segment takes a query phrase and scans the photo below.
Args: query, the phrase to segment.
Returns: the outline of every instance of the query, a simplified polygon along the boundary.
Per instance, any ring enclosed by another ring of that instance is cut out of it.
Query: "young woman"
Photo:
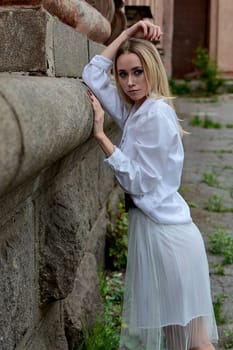
[[[119,183],[126,193],[129,207],[129,241],[120,349],[149,350],[214,350],[212,343],[216,342],[218,337],[211,299],[208,264],[202,237],[192,220],[188,206],[178,192],[180,185],[184,154],[181,138],[182,132],[169,95],[168,82],[163,65],[153,42],[161,37],[160,28],[148,21],[140,21],[119,35],[100,55],[95,56],[84,69],[83,80],[93,92],[89,92],[94,112],[94,136],[106,155],[105,162],[112,168]],[[104,112],[101,105],[112,117],[124,132],[119,147],[114,146],[103,130]],[[113,64],[116,86],[112,84],[108,74]]]

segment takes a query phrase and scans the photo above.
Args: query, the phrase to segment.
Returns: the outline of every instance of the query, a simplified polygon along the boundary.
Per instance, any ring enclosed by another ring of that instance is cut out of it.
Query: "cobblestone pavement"
[[[217,311],[218,325],[220,340],[217,350],[229,349],[233,349],[233,264],[221,266],[223,256],[219,254],[215,255],[210,253],[210,235],[220,231],[229,234],[233,236],[233,94],[229,95],[224,95],[217,98],[184,98],[178,97],[175,101],[176,109],[179,116],[183,120],[182,125],[191,134],[184,137],[185,156],[185,160],[181,191],[183,196],[190,203],[193,220],[199,227],[205,240],[209,263],[213,300]],[[189,122],[194,122],[200,126],[191,126]],[[203,127],[203,121],[211,128]],[[204,209],[208,201],[209,210]]]

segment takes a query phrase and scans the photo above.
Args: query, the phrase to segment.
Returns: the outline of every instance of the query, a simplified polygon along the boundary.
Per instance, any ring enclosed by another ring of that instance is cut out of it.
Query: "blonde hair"
[[[117,62],[119,57],[123,54],[128,53],[132,53],[136,54],[139,58],[142,64],[148,89],[147,93],[149,97],[153,93],[155,93],[155,98],[166,98],[169,105],[174,109],[173,100],[172,102],[173,97],[171,96],[167,77],[166,72],[159,53],[154,44],[146,40],[135,38],[130,38],[120,45],[117,51],[114,59],[113,70],[117,88],[120,95],[125,102],[132,105],[133,101],[125,94],[120,84],[117,72]],[[181,136],[183,136],[184,132],[178,120]]]

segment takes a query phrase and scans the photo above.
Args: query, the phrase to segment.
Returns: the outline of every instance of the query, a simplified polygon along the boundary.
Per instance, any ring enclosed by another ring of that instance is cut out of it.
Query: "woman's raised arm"
[[[160,27],[147,20],[140,20],[140,21],[136,23],[130,27],[126,29],[111,43],[102,51],[101,55],[102,55],[109,59],[113,60],[113,59],[118,48],[123,42],[129,38],[133,37],[145,39],[150,41],[154,41],[159,40],[162,34],[161,29]]]

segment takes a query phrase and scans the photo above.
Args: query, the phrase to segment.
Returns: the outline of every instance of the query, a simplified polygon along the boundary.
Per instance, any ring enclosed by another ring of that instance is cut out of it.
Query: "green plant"
[[[194,115],[191,120],[190,119],[189,125],[196,127],[202,127],[208,129],[214,128],[215,129],[219,129],[221,128],[221,124],[217,122],[212,121],[211,118],[208,117],[208,115],[205,115],[203,120],[199,115]]]
[[[231,93],[232,95],[233,91],[233,86],[228,86],[226,90],[227,93]]]
[[[100,271],[99,274],[99,278],[101,294],[103,299],[104,306],[104,310],[103,314],[98,317],[96,321],[95,326],[89,327],[83,326],[82,329],[83,336],[83,340],[77,350],[117,350],[119,346],[120,333],[121,321],[121,316],[123,296],[123,274],[114,272],[112,273],[108,273]]]
[[[198,72],[198,76],[205,84],[206,88],[206,92],[210,94],[215,94],[219,88],[223,85],[224,81],[224,79],[220,76],[220,72],[216,64],[213,60],[210,59],[208,50],[206,48],[198,47],[196,51],[196,55],[193,61],[193,63]]]
[[[77,350],[108,350],[110,349],[115,350],[119,349],[113,338],[111,333],[109,333],[109,329],[107,328],[105,323],[99,319],[98,320],[97,318],[96,323],[94,328],[85,328],[82,330],[83,334],[83,340]]]
[[[221,212],[222,210],[222,204],[224,197],[215,193],[209,197],[207,202],[205,203],[204,208],[209,211],[217,212]]]
[[[183,196],[187,194],[187,193],[191,191],[191,186],[181,186],[179,189],[179,193]]]
[[[209,129],[213,128],[215,129],[219,129],[221,128],[221,124],[218,122],[214,122],[207,116],[205,116],[203,123],[203,128]]]
[[[226,295],[222,293],[220,293],[214,297],[213,304],[214,311],[216,322],[218,325],[222,324],[226,322],[226,317],[222,314],[222,310],[223,302],[225,301],[226,297]]]
[[[189,125],[193,126],[197,126],[201,127],[202,125],[202,121],[200,117],[198,116],[200,115],[194,115],[191,120],[190,119]]]
[[[224,331],[224,347],[225,349],[229,349],[233,348],[233,328],[229,328],[225,330]]]
[[[202,182],[207,184],[209,186],[214,187],[219,186],[219,182],[217,178],[217,174],[213,171],[212,173],[203,173],[202,180]]]
[[[83,325],[82,327],[83,339],[77,350],[117,350],[119,346],[121,324],[121,320],[123,297],[123,274],[122,269],[126,267],[127,253],[128,215],[125,211],[124,204],[120,202],[118,205],[117,213],[111,213],[111,224],[107,233],[107,254],[106,259],[108,262],[108,266],[119,271],[112,271],[108,270],[104,271],[100,268],[99,273],[99,279],[100,291],[103,299],[104,309],[103,313],[97,317],[95,325]]]
[[[232,186],[229,190],[229,192],[232,199],[233,197],[233,188]]]
[[[219,98],[218,100],[218,96],[214,95],[216,96],[209,96],[201,97],[193,99],[194,102],[201,103],[214,103],[218,102]]]
[[[188,205],[192,208],[198,208],[198,204],[196,202],[192,201],[188,201]]]
[[[214,270],[213,272],[218,275],[224,276],[225,274],[225,269],[222,263],[218,264],[214,264],[213,266]]]
[[[208,236],[210,244],[209,251],[213,254],[218,254],[223,256],[222,265],[233,264],[233,236],[227,232],[223,230],[218,230],[212,234],[209,234]]]
[[[120,270],[126,267],[127,258],[128,240],[128,214],[125,210],[124,204],[121,201],[118,206],[118,212],[112,215],[112,221],[115,221],[111,225],[107,233],[106,240],[106,260],[107,266],[111,269]]]
[[[170,88],[173,95],[185,95],[190,94],[191,90],[187,82],[179,82],[173,79],[170,79],[169,82]]]

